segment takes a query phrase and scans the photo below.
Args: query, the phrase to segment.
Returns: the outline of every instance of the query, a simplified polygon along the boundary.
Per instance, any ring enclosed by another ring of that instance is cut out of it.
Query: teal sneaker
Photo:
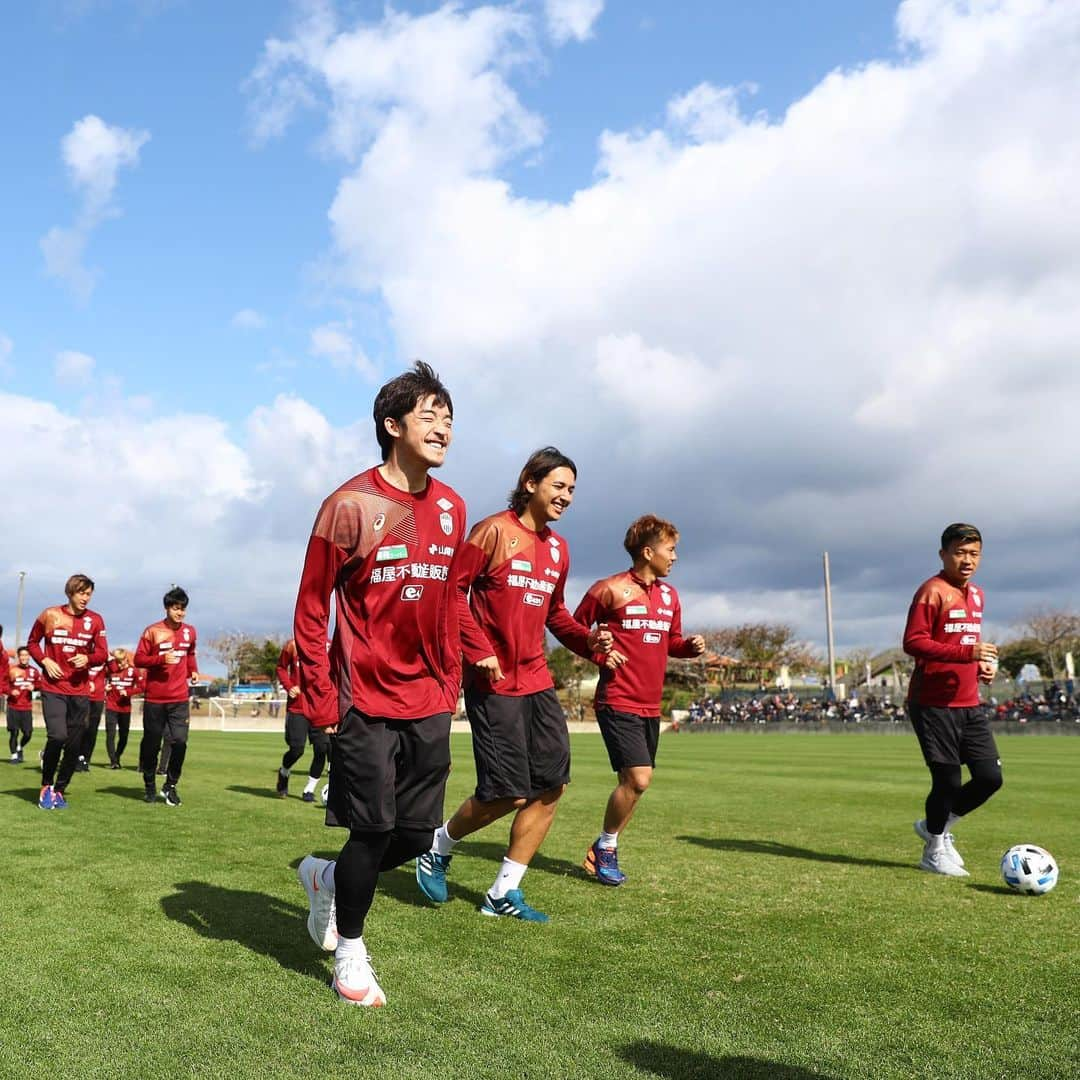
[[[453,856],[440,854],[432,850],[417,856],[415,870],[417,883],[421,891],[428,899],[437,904],[446,903],[448,899],[447,872]]]
[[[481,914],[494,917],[505,916],[513,917],[526,921],[540,923],[546,923],[550,920],[547,915],[530,907],[526,902],[520,889],[509,890],[503,898],[495,899],[488,894],[479,910]]]

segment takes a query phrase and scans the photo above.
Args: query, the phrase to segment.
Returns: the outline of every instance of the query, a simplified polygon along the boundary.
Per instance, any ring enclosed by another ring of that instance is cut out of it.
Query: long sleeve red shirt
[[[99,665],[93,665],[88,668],[88,697],[91,702],[105,702],[106,696],[107,662]]]
[[[8,706],[9,710],[24,711],[32,709],[32,693],[39,688],[41,677],[37,669],[29,666],[23,667],[17,664],[9,670]]]
[[[294,689],[301,689],[301,677],[299,657],[294,638],[288,640],[283,648],[279,657],[276,673],[279,682],[287,694]],[[295,696],[289,696],[286,708],[288,712],[303,715],[302,693]]]
[[[525,527],[513,511],[507,510],[480,521],[471,531],[456,562],[458,612],[463,656],[469,665],[494,654],[505,677],[493,685],[472,669],[466,671],[466,682],[474,688],[506,696],[520,696],[550,689],[554,684],[546,662],[544,647],[545,627],[563,644],[579,655],[589,658],[588,629],[571,616],[565,604],[564,589],[570,566],[569,550],[564,539],[548,527],[537,533]]]
[[[118,713],[130,713],[132,706],[132,697],[143,690],[143,679],[142,672],[133,666],[120,667],[114,660],[108,667],[106,690],[106,710]]]
[[[39,615],[30,632],[27,642],[28,652],[40,667],[47,658],[60,665],[61,675],[54,681],[43,668],[41,689],[46,692],[74,696],[87,696],[89,689],[89,667],[105,663],[109,656],[104,622],[100,615],[88,609],[80,616],[75,615],[65,606],[49,607]],[[89,661],[86,667],[74,668],[71,661],[77,655],[85,655]]]
[[[0,639],[0,694],[7,694],[10,688],[11,682],[10,670],[14,660],[8,653]]]
[[[431,476],[424,490],[415,494],[396,489],[373,467],[348,481],[328,497],[320,509],[307,547],[294,616],[294,637],[300,660],[302,712],[317,727],[336,725],[352,706],[371,717],[412,720],[454,710],[460,682],[461,667],[452,563],[465,533],[465,505],[457,493]],[[336,600],[335,628],[329,655],[326,644],[331,596]]]
[[[140,638],[133,660],[133,665],[146,670],[145,699],[147,703],[168,704],[188,701],[190,694],[190,678],[197,673],[196,647],[197,639],[195,628],[185,623],[174,629],[164,619],[147,627]],[[182,653],[179,663],[169,664],[167,658],[170,652]]]
[[[969,583],[966,587],[950,585],[942,572],[922,584],[916,592],[908,612],[903,641],[904,651],[916,660],[915,669],[909,688],[908,700],[916,704],[935,707],[974,707],[980,704],[978,684],[978,665],[973,656],[973,648],[981,639],[984,598],[981,588]]]
[[[613,671],[601,665],[595,701],[596,706],[647,717],[659,716],[668,656],[689,657],[696,655],[693,644],[682,635],[680,602],[676,590],[661,578],[648,586],[631,571],[625,571],[594,583],[573,615],[576,620],[588,627],[602,623],[607,623],[614,640],[613,648],[627,657],[627,662]]]

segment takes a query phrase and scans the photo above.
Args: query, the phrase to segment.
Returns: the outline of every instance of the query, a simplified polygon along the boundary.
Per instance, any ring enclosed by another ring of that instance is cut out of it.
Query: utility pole
[[[22,633],[22,622],[25,586],[26,571],[20,571],[18,575],[19,579],[17,598],[15,646],[17,648],[24,644]]]
[[[835,699],[836,673],[833,628],[829,555],[826,550],[823,555],[825,597],[829,670],[829,685],[830,695]]]

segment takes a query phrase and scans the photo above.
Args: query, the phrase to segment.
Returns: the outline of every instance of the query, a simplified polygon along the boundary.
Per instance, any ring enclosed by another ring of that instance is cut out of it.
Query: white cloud
[[[312,355],[328,359],[337,370],[357,372],[369,379],[373,379],[378,375],[375,366],[360,347],[353,342],[347,324],[331,323],[315,328],[310,334],[310,351]]]
[[[14,368],[10,361],[14,349],[14,345],[11,339],[5,335],[0,334],[0,377],[8,377],[13,374]]]
[[[248,330],[257,330],[264,329],[267,324],[266,317],[254,309],[246,308],[237,311],[231,318],[231,327]]]
[[[141,148],[151,136],[146,132],[109,125],[93,114],[75,122],[72,130],[61,140],[61,152],[71,183],[82,199],[75,224],[69,228],[53,226],[40,242],[48,273],[66,282],[80,300],[87,301],[96,283],[97,273],[83,266],[83,256],[91,234],[107,218],[119,212],[112,201],[120,168],[137,166]]]
[[[82,352],[71,350],[66,350],[58,353],[55,359],[54,368],[54,375],[59,382],[70,385],[85,385],[89,383],[93,376],[95,365],[94,358]]]
[[[360,293],[379,292],[401,355],[434,359],[456,392],[460,464],[489,476],[492,445],[517,458],[539,443],[558,440],[583,466],[574,530],[618,556],[611,525],[641,509],[664,506],[684,523],[681,575],[689,590],[772,594],[782,615],[792,589],[816,581],[819,552],[827,546],[847,611],[871,595],[900,621],[912,585],[935,568],[936,534],[946,521],[974,517],[988,537],[984,576],[1016,605],[1039,590],[1064,603],[1057,581],[1070,577],[1078,499],[1067,482],[1080,449],[1074,404],[1080,397],[1080,314],[1074,301],[1080,285],[1080,3],[1074,0],[907,0],[897,14],[902,58],[833,71],[779,118],[743,117],[733,89],[693,86],[671,100],[663,129],[601,133],[595,179],[564,202],[520,198],[500,171],[512,156],[537,145],[544,123],[525,109],[513,91],[514,64],[503,60],[507,41],[524,45],[537,33],[519,9],[447,6],[426,17],[391,14],[375,26],[341,27],[325,7],[321,34],[289,39],[266,53],[257,76],[264,99],[298,82],[327,113],[326,147],[339,153],[344,171],[330,213],[334,248],[348,283]],[[469,416],[487,453],[468,447]],[[589,465],[611,482],[590,489]],[[1037,540],[1023,523],[1040,521]]]
[[[563,44],[571,40],[583,42],[592,36],[594,27],[604,8],[604,0],[545,0],[544,9],[549,33],[556,44]]]

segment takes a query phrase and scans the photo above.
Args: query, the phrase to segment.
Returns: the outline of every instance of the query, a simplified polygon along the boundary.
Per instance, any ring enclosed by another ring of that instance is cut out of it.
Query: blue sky
[[[119,640],[131,640],[173,580],[188,586],[201,628],[287,632],[304,539],[321,497],[374,459],[369,413],[374,388],[413,356],[432,360],[454,390],[458,433],[444,477],[467,498],[473,519],[496,510],[528,451],[553,441],[579,461],[579,496],[565,527],[575,555],[571,593],[621,565],[625,523],[646,510],[672,517],[684,530],[677,578],[692,625],[779,618],[821,643],[820,552],[831,551],[840,647],[894,645],[912,588],[936,569],[936,537],[948,520],[975,519],[988,538],[983,574],[994,633],[1012,634],[1030,608],[1078,604],[1075,471],[1080,227],[1080,57],[1080,0],[925,0],[756,4],[582,0],[383,5],[325,0],[218,4],[179,0],[49,0],[7,7],[0,32],[0,287],[0,422],[21,491],[0,566],[0,620],[11,626],[16,571],[29,570],[29,611],[44,605],[76,567],[99,579],[98,602]],[[77,528],[51,528],[59,503],[72,508]]]

